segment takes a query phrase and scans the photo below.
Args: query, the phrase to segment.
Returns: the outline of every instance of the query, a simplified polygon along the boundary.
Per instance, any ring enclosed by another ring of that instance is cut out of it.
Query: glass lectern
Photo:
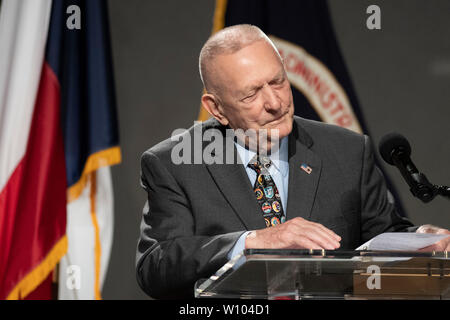
[[[228,262],[210,278],[197,281],[194,291],[196,297],[272,299],[450,299],[450,261],[446,252],[364,251],[354,251],[249,249]]]

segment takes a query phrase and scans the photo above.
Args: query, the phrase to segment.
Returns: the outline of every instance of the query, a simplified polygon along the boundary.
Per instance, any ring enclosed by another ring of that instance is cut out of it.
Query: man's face
[[[292,129],[294,109],[292,93],[283,64],[271,45],[262,39],[232,54],[217,56],[214,62],[215,73],[220,89],[220,99],[225,120],[221,124],[229,124],[232,129],[252,129],[256,130],[267,129],[270,138],[270,129],[278,129],[280,139],[288,135]]]

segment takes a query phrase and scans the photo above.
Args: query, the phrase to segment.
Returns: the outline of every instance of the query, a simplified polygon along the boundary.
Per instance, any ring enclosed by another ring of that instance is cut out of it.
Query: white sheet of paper
[[[438,234],[399,232],[394,232],[390,233],[384,233],[377,236],[373,238],[356,249],[357,250],[392,250],[411,251],[415,251],[433,244],[449,236],[448,234]]]

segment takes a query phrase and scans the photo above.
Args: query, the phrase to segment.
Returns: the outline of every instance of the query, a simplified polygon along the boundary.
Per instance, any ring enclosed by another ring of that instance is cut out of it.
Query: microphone
[[[410,158],[411,152],[411,147],[407,139],[399,133],[389,133],[380,139],[379,148],[379,152],[383,159],[389,164],[397,167],[408,184],[413,195],[426,203],[434,199],[435,196],[439,193],[437,188],[428,181],[424,174],[420,173]]]

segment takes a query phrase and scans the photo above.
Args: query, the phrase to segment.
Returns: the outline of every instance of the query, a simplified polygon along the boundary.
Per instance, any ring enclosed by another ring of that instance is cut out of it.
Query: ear
[[[228,119],[226,117],[223,112],[223,109],[219,101],[213,94],[206,93],[202,95],[201,102],[203,107],[217,120],[223,125],[228,125],[229,123]]]

